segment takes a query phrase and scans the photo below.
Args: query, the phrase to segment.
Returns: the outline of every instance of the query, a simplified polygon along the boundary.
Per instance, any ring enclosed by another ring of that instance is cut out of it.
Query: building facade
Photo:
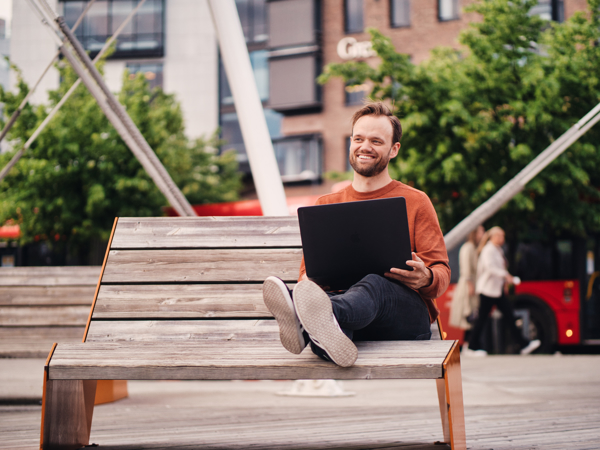
[[[121,34],[114,53],[105,65],[105,80],[113,92],[120,90],[125,69],[132,73],[143,72],[152,86],[161,86],[166,92],[175,94],[181,105],[186,123],[186,132],[192,138],[213,134],[218,127],[218,63],[216,38],[207,3],[203,0],[147,0],[140,10]],[[13,14],[11,48],[12,61],[21,69],[25,80],[32,86],[56,52],[56,47],[48,32],[31,10],[27,1],[13,0]],[[137,4],[138,0],[97,0],[88,12],[75,34],[93,57]],[[49,5],[64,16],[69,26],[73,25],[87,4],[88,0],[48,0]],[[44,79],[32,99],[33,104],[47,101],[46,91],[58,87],[59,76],[56,70],[52,70]],[[17,75],[11,72],[10,85],[14,87]]]
[[[361,60],[373,65],[379,62],[371,48],[366,28],[374,27],[390,38],[399,52],[408,54],[413,62],[418,64],[428,58],[432,49],[439,46],[459,47],[459,32],[478,19],[476,15],[465,13],[462,8],[475,0],[236,0],[243,25],[245,17],[265,16],[267,28],[262,27],[259,42],[248,34],[249,27],[244,27],[259,89],[261,94],[279,165],[288,195],[324,194],[330,191],[332,183],[322,179],[326,171],[348,171],[348,149],[351,130],[350,121],[352,114],[363,102],[365,95],[370,89],[368,85],[348,87],[339,79],[332,80],[323,86],[318,85],[315,79],[327,63]],[[220,72],[220,121],[224,139],[239,152],[243,170],[247,170],[242,138],[222,66]],[[546,19],[559,21],[586,7],[586,0],[541,0],[531,12]]]
[[[0,17],[0,85],[5,89],[9,89],[9,65],[5,58],[9,57],[10,53],[10,40],[6,34],[6,20]]]
[[[366,27],[374,27],[391,38],[398,51],[410,55],[413,62],[418,63],[428,58],[432,49],[438,46],[459,47],[458,35],[476,16],[464,13],[463,7],[475,0],[235,0],[279,166],[288,196],[329,193],[332,183],[322,180],[326,171],[344,171],[348,169],[347,157],[351,116],[364,99],[368,86],[347,87],[339,78],[320,87],[315,80],[327,63],[360,60],[375,65],[378,61],[371,48]],[[218,47],[206,0],[148,0],[119,39],[116,50],[106,64],[105,77],[112,90],[119,90],[125,68],[131,73],[143,72],[150,83],[176,95],[182,106],[188,135],[194,137],[212,134],[219,126],[225,143],[223,149],[233,148],[237,151],[241,169],[249,174],[249,167],[233,99],[218,52]],[[47,32],[23,0],[13,0],[13,21],[11,47],[12,60],[22,69],[25,79],[32,85],[56,50]],[[76,34],[93,56],[137,4],[137,0],[96,0]],[[587,6],[586,0],[541,0],[532,12],[550,20],[560,21]],[[74,24],[86,5],[87,0],[48,0],[65,17],[69,25]],[[34,98],[33,103],[45,101],[45,91],[58,85],[58,74],[54,72],[48,75]],[[251,188],[245,195],[252,197]]]

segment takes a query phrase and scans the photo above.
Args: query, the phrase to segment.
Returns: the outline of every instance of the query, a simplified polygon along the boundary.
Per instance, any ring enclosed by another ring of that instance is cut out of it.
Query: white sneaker
[[[307,279],[298,283],[293,290],[294,305],[300,322],[314,344],[321,348],[334,363],[342,367],[349,367],[353,365],[358,357],[358,351],[355,345],[342,331],[333,313],[332,305],[328,295],[315,283]]]
[[[487,351],[486,351],[482,349],[475,350],[468,348],[463,348],[463,353],[462,351],[463,356],[468,357],[485,357],[488,355]]]
[[[541,345],[541,341],[539,339],[535,339],[535,340],[530,341],[528,345],[522,349],[521,348],[520,354],[522,355],[526,355],[530,354],[537,349]]]
[[[263,299],[265,304],[276,320],[278,324],[280,332],[280,340],[283,346],[290,352],[296,354],[300,354],[309,342],[308,336],[304,331],[295,311],[291,294],[285,283],[277,277],[269,276],[263,284]]]

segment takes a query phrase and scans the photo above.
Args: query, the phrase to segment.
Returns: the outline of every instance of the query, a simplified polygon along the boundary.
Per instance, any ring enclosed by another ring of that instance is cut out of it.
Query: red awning
[[[259,200],[254,200],[243,200],[239,201],[222,203],[199,205],[194,205],[193,208],[199,216],[263,216]],[[297,208],[304,206],[312,206],[321,195],[304,196],[290,197],[286,198],[288,209],[290,215],[297,215]],[[168,216],[176,216],[178,215],[173,208],[169,207],[164,209]]]
[[[0,228],[0,239],[16,239],[20,237],[20,230],[19,225],[6,225],[1,227]]]

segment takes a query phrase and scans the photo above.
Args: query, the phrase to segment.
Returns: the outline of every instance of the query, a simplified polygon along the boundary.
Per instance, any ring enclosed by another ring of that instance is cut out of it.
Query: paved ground
[[[380,381],[347,381],[343,383],[344,390],[355,392],[355,396],[336,398],[299,398],[276,395],[291,389],[292,382],[129,382],[130,397],[117,403],[95,407],[92,440],[102,449],[239,449],[252,448],[321,449],[445,449],[431,444],[442,437],[434,382],[430,380],[384,380]],[[600,356],[491,356],[487,358],[463,360],[463,382],[468,444],[469,449],[600,449]],[[43,360],[20,360],[0,359],[0,448],[33,449],[39,444],[40,405]]]

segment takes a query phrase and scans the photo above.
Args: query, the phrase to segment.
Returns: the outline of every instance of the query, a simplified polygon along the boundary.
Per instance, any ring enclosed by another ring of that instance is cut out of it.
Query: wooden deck
[[[442,450],[450,447],[432,444],[442,438],[433,380],[369,380],[344,382],[345,390],[357,392],[354,397],[334,398],[302,398],[278,396],[277,392],[289,389],[291,382],[265,381],[257,382],[225,381],[130,381],[130,398],[116,403],[95,407],[91,440],[105,450],[163,449],[173,450],[210,449],[357,449]],[[468,448],[474,450],[534,449],[555,450],[600,449],[600,356],[495,356],[482,359],[464,359],[462,364]],[[36,449],[39,441],[40,406],[0,405],[0,449]]]

